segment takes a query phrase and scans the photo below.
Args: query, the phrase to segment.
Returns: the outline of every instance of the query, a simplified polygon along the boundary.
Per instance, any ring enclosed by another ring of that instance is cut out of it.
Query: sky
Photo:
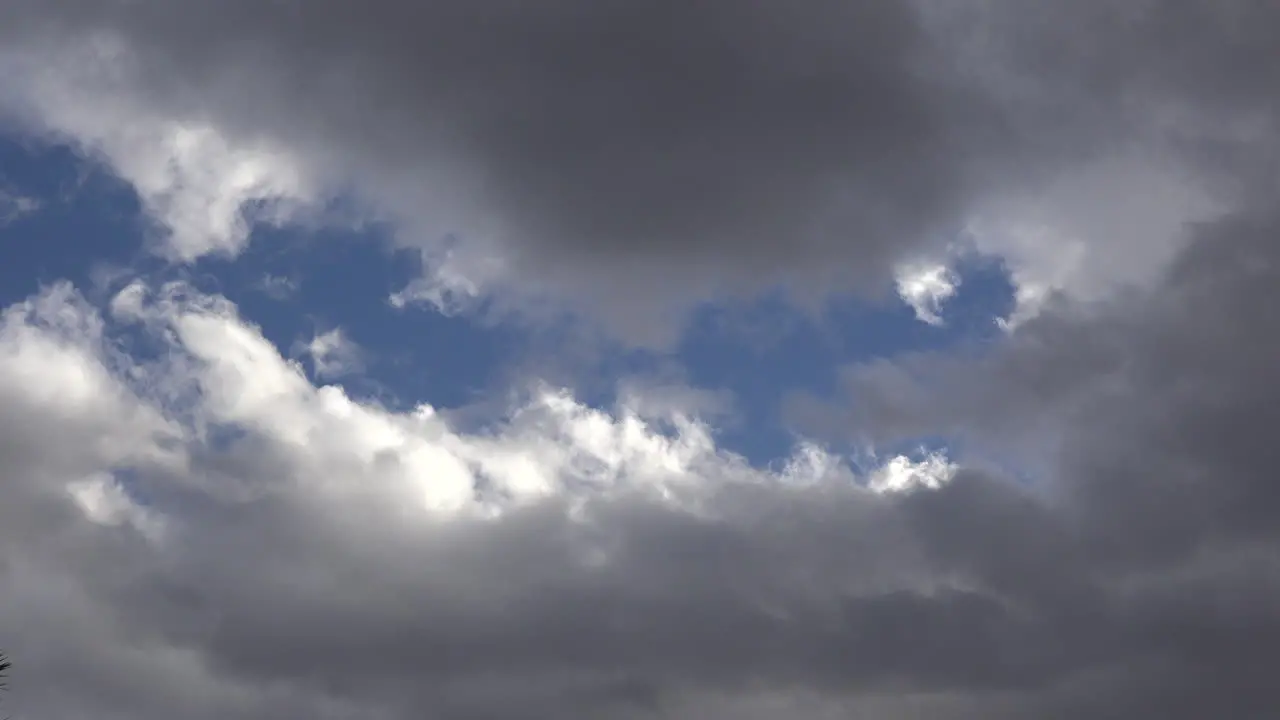
[[[1280,713],[1280,694],[1267,670],[1280,661],[1280,453],[1280,318],[1280,145],[1280,7],[1244,0],[1166,2],[571,0],[307,0],[7,0],[0,14],[0,649],[15,662],[2,711],[16,720],[211,718],[570,720],[853,718],[873,720],[1268,717]]]

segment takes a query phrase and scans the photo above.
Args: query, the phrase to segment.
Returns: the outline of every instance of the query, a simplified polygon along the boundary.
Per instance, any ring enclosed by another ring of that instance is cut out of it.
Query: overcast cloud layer
[[[163,251],[180,259],[240,249],[246,238],[239,205],[263,197],[289,200],[275,211],[290,215],[338,190],[353,188],[400,225],[399,242],[428,249],[431,271],[408,295],[452,307],[480,296],[527,304],[530,293],[595,317],[642,343],[669,337],[684,308],[722,292],[752,292],[782,282],[807,301],[833,291],[887,292],[893,266],[939,254],[967,228],[978,228],[978,248],[1008,258],[1029,295],[1063,287],[1091,297],[1152,277],[1179,247],[1178,223],[1208,215],[1274,160],[1275,9],[1252,2],[909,3],[820,0],[805,3],[629,2],[343,2],[12,0],[0,12],[9,76],[0,98],[27,125],[69,135],[99,151],[136,185],[170,235]]]
[[[795,399],[793,417],[811,438],[880,444],[933,435],[965,448],[967,460],[889,458],[863,469],[804,442],[786,465],[762,470],[717,446],[714,429],[675,403],[624,402],[608,413],[538,384],[479,426],[428,406],[401,413],[315,384],[227,300],[180,283],[132,282],[101,308],[64,282],[4,311],[0,325],[0,645],[17,663],[6,711],[29,718],[576,718],[1161,719],[1280,716],[1280,547],[1277,536],[1280,405],[1280,218],[1276,214],[1280,7],[1265,2],[625,2],[317,2],[10,0],[0,9],[0,106],[21,129],[80,143],[133,185],[158,228],[154,249],[178,262],[243,250],[253,221],[352,222],[321,211],[331,193],[353,191],[397,226],[396,241],[428,252],[428,274],[401,297],[461,308],[474,296],[513,306],[532,297],[610,326],[627,341],[667,342],[695,301],[789,282],[804,299],[905,287],[928,321],[948,295],[938,264],[969,248],[1005,259],[1023,302],[1006,339],[966,354],[921,354],[846,368],[842,397]],[[307,347],[320,377],[358,371],[361,357],[336,330]]]

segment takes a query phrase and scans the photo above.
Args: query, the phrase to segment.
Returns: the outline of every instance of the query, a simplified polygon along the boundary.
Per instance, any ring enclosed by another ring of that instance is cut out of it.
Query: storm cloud
[[[167,718],[834,718],[1007,719],[1267,717],[1280,712],[1280,692],[1267,671],[1280,661],[1280,548],[1277,543],[1280,387],[1280,217],[1275,213],[1279,10],[1260,2],[1080,3],[700,2],[98,2],[10,0],[0,12],[3,61],[32,73],[0,86],[6,109],[25,128],[79,141],[136,185],[177,260],[243,249],[242,203],[277,196],[306,204],[347,183],[398,223],[397,243],[426,247],[449,271],[424,280],[419,292],[547,293],[581,314],[601,313],[638,341],[661,339],[692,302],[789,283],[818,300],[836,291],[882,292],[899,263],[936,252],[977,217],[998,230],[975,242],[1047,295],[1006,337],[961,354],[921,353],[846,368],[841,397],[797,399],[792,418],[811,436],[885,444],[930,435],[964,445],[971,460],[941,476],[882,493],[836,458],[805,447],[780,468],[759,469],[717,445],[713,429],[677,409],[594,411],[563,392],[541,387],[478,429],[432,407],[400,411],[314,384],[225,299],[182,284],[132,283],[101,309],[61,283],[4,312],[0,338],[0,645],[17,661],[9,703],[17,716]],[[1088,258],[1073,277],[1042,274],[1071,242]],[[1083,236],[1007,233],[1055,217]]]
[[[175,234],[169,253],[185,258],[242,248],[246,231],[235,219],[240,203],[271,195],[315,200],[338,188],[353,188],[399,224],[398,243],[427,248],[435,273],[407,295],[445,303],[480,295],[568,298],[570,311],[599,314],[642,341],[660,341],[692,303],[781,285],[810,303],[834,292],[885,293],[895,265],[939,252],[975,219],[1002,221],[1010,203],[1059,205],[1052,183],[1091,172],[1096,162],[1171,190],[1143,214],[1167,217],[1141,244],[1142,255],[1166,258],[1177,249],[1166,228],[1202,215],[1216,198],[1273,158],[1275,61],[1268,45],[1275,12],[1258,3],[992,3],[925,4],[823,0],[798,6],[761,2],[423,2],[58,2],[8,2],[2,16],[10,58],[27,71],[9,87],[9,109],[30,125],[68,134],[124,168]],[[1121,284],[1150,276],[1114,236],[1150,220],[1123,210],[1142,194],[1123,188],[1100,199],[1120,205],[1110,221],[1080,229],[1094,259],[1081,275],[1111,272]],[[1018,260],[1042,275],[1055,240],[1023,240]],[[1011,241],[989,239],[983,248],[1009,254]],[[212,213],[187,206],[187,196],[213,204]]]
[[[876,494],[841,466],[799,463],[775,473],[751,469],[690,426],[650,436],[625,409],[614,419],[549,395],[478,436],[459,435],[429,414],[397,415],[309,385],[223,302],[178,288],[128,291],[105,322],[65,289],[10,312],[5,331],[6,422],[5,625],[14,654],[27,659],[24,701],[74,717],[92,708],[143,716],[176,712],[262,717],[357,714],[457,717],[734,717],[754,706],[760,717],[778,717],[783,706],[893,718],[910,708],[924,718],[1114,716],[1192,718],[1226,707],[1257,716],[1280,702],[1263,670],[1277,660],[1274,456],[1270,435],[1278,382],[1272,362],[1277,249],[1275,216],[1265,213],[1207,225],[1158,288],[1106,314],[1045,313],[982,362],[935,359],[934,374],[983,387],[987,401],[941,395],[926,428],[961,422],[977,440],[1001,412],[1040,423],[1055,443],[1029,484],[983,469],[962,469],[939,488]],[[172,333],[174,359],[151,369],[152,387],[201,399],[174,420],[114,377],[90,339],[131,321]],[[1042,361],[1076,352],[1091,337],[1098,341],[1086,379]],[[231,444],[196,430],[213,425],[241,428]],[[80,372],[80,385],[56,382],[57,372]]]

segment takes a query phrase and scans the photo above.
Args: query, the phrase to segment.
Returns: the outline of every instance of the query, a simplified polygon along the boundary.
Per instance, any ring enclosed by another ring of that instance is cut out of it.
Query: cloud
[[[300,281],[294,277],[278,275],[266,274],[252,287],[273,300],[282,302],[290,299],[297,294],[301,286]]]
[[[21,0],[5,4],[6,66],[16,70],[0,101],[35,129],[66,135],[105,159],[137,187],[152,215],[171,232],[162,250],[175,259],[239,251],[250,228],[241,212],[269,201],[281,222],[350,189],[398,226],[397,242],[426,251],[427,277],[395,297],[456,307],[485,297],[516,313],[538,308],[581,314],[638,343],[669,343],[689,307],[716,296],[787,286],[800,302],[851,291],[881,296],[900,262],[939,249],[979,219],[996,227],[986,247],[1009,258],[1028,304],[1047,288],[1101,297],[1145,278],[1180,245],[1165,229],[1215,212],[1218,193],[1238,194],[1242,178],[1262,176],[1275,154],[1269,31],[1277,19],[1268,6],[1245,2],[1118,5],[1087,1],[1047,12],[1006,1],[937,4],[824,0],[795,7],[752,2],[727,11],[697,4],[558,1],[551,4],[373,1],[355,12],[347,2],[262,3],[195,0],[184,4]],[[1061,236],[1081,244],[1080,269],[1061,279],[1052,272]],[[1100,197],[1115,209],[1083,222],[1077,210],[1081,199]],[[1188,48],[1175,60],[1164,51],[1172,44]]]
[[[152,106],[122,83],[137,69],[131,49],[109,33],[94,32],[69,47],[45,47],[27,55],[11,50],[0,54],[0,60],[24,79],[0,87],[0,104],[46,139],[70,143],[90,159],[100,161],[132,185],[149,217],[159,226],[153,249],[171,260],[186,262],[208,255],[235,256],[246,247],[252,222],[283,222],[319,200],[318,191],[309,186],[298,163],[275,140],[235,139],[208,118],[170,113],[166,108]]]
[[[65,284],[6,311],[0,331],[0,451],[4,452],[0,629],[27,670],[12,703],[59,717],[94,712],[135,716],[619,717],[779,717],[784,712],[957,720],[978,717],[1197,717],[1229,703],[1249,714],[1275,705],[1274,685],[1259,670],[1276,661],[1273,607],[1280,591],[1271,521],[1274,370],[1275,217],[1266,211],[1204,226],[1152,291],[1087,313],[1052,304],[991,353],[977,358],[918,357],[912,373],[948,380],[922,418],[900,408],[902,428],[958,433],[965,447],[999,451],[1010,427],[1053,437],[1041,474],[1025,485],[944,456],[895,460],[861,477],[839,458],[807,443],[775,473],[716,447],[711,429],[673,404],[599,411],[549,387],[466,432],[431,406],[400,412],[350,398],[339,386],[315,386],[226,301],[179,284],[127,287],[103,319]],[[884,432],[894,424],[856,415]]]
[[[987,562],[1011,584],[1030,585],[1051,566],[1055,575],[1030,606],[1062,602],[1076,613],[1098,601],[1123,614],[1125,642],[1160,637],[1163,650],[1148,658],[1128,681],[1080,678],[1083,688],[1095,683],[1097,696],[1074,695],[1055,701],[1086,714],[1124,705],[1133,717],[1193,716],[1229,701],[1260,710],[1275,702],[1250,668],[1267,657],[1276,624],[1259,609],[1276,598],[1275,531],[1267,519],[1278,501],[1273,482],[1275,455],[1269,435],[1280,377],[1268,359],[1277,352],[1275,320],[1264,310],[1276,302],[1279,219],[1265,206],[1199,226],[1152,290],[1086,309],[1058,298],[1025,324],[1005,344],[977,357],[922,353],[898,362],[852,367],[847,374],[848,404],[824,416],[831,432],[879,442],[926,433],[940,433],[1022,473],[1044,507],[1025,506],[991,525],[940,499],[952,490],[928,496],[936,511],[926,526],[931,530],[962,521],[944,547],[964,562]],[[988,552],[996,546],[1023,546],[1029,555],[1019,564],[998,566]],[[1023,522],[1044,523],[1038,530],[1017,528]],[[987,499],[1004,502],[999,492]]]
[[[1014,311],[1003,323],[1012,329],[1036,315],[1053,294],[1063,294],[1083,303],[1108,300],[1128,289],[1147,286],[1158,279],[1190,239],[1189,227],[1215,218],[1230,208],[1223,199],[1211,196],[1185,171],[1159,158],[1119,155],[1091,163],[1061,176],[1044,186],[1029,188],[976,214],[965,232],[965,242],[977,253],[1001,258],[1011,272],[1016,294]]]
[[[0,228],[38,210],[42,204],[34,198],[12,193],[0,188]]]
[[[897,291],[902,300],[913,309],[917,319],[930,325],[942,325],[944,322],[941,316],[942,305],[957,293],[959,278],[944,264],[913,264],[899,268],[896,278]]]
[[[64,284],[10,310],[0,331],[4,516],[5,558],[0,627],[27,670],[15,706],[50,712],[267,716],[331,712],[422,713],[464,717],[476,712],[621,712],[653,703],[680,702],[686,690],[727,691],[761,671],[770,683],[816,682],[833,692],[846,674],[831,663],[843,640],[822,638],[844,601],[823,586],[838,574],[843,592],[907,592],[932,582],[912,565],[909,548],[852,561],[839,547],[892,537],[902,526],[841,462],[814,450],[780,477],[717,449],[704,427],[691,417],[595,411],[550,388],[480,433],[462,434],[430,406],[401,414],[352,400],[337,386],[314,387],[223,299],[177,284],[154,288],[135,283],[119,293],[105,321]],[[133,358],[119,344],[129,338],[167,347],[154,362]],[[736,636],[749,640],[741,667],[720,645]],[[850,679],[873,682],[880,671],[861,663]],[[344,658],[344,668],[318,664],[330,652]],[[868,521],[845,527],[851,513]]]
[[[954,479],[957,467],[941,453],[930,453],[918,462],[905,455],[899,455],[892,458],[881,468],[873,473],[867,484],[870,489],[877,492],[904,492],[920,488],[937,489]]]
[[[715,428],[693,411],[720,405],[699,393],[638,387],[614,409],[593,408],[550,386],[477,423],[428,406],[400,412],[312,381],[227,300],[180,285],[130,284],[101,312],[64,283],[4,311],[0,325],[0,635],[20,666],[11,708],[33,716],[495,718],[1019,718],[1264,716],[1280,703],[1269,669],[1280,661],[1276,512],[1279,225],[1274,209],[1278,11],[1266,3],[880,3],[744,4],[723,12],[702,3],[241,3],[14,1],[0,12],[5,72],[0,101],[31,128],[73,139],[129,179],[167,235],[162,247],[175,261],[243,248],[256,200],[276,198],[283,222],[353,185],[437,266],[403,295],[464,309],[471,301],[552,297],[638,341],[661,341],[692,301],[790,283],[796,294],[888,290],[896,267],[947,246],[952,228],[1005,261],[1021,291],[1016,333],[966,353],[921,352],[846,368],[842,397],[809,401],[810,439],[779,469],[758,468],[715,444]],[[856,471],[817,441],[881,446],[938,436],[958,451]]]
[[[305,351],[310,358],[316,377],[328,380],[360,372],[364,365],[364,351],[343,332],[340,327],[329,331],[317,334],[305,346]]]

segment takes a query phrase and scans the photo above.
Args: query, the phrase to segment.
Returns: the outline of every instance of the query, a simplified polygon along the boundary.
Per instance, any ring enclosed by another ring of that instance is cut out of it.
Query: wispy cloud
[[[37,199],[8,191],[0,187],[0,226],[6,225],[39,210],[42,205]]]

